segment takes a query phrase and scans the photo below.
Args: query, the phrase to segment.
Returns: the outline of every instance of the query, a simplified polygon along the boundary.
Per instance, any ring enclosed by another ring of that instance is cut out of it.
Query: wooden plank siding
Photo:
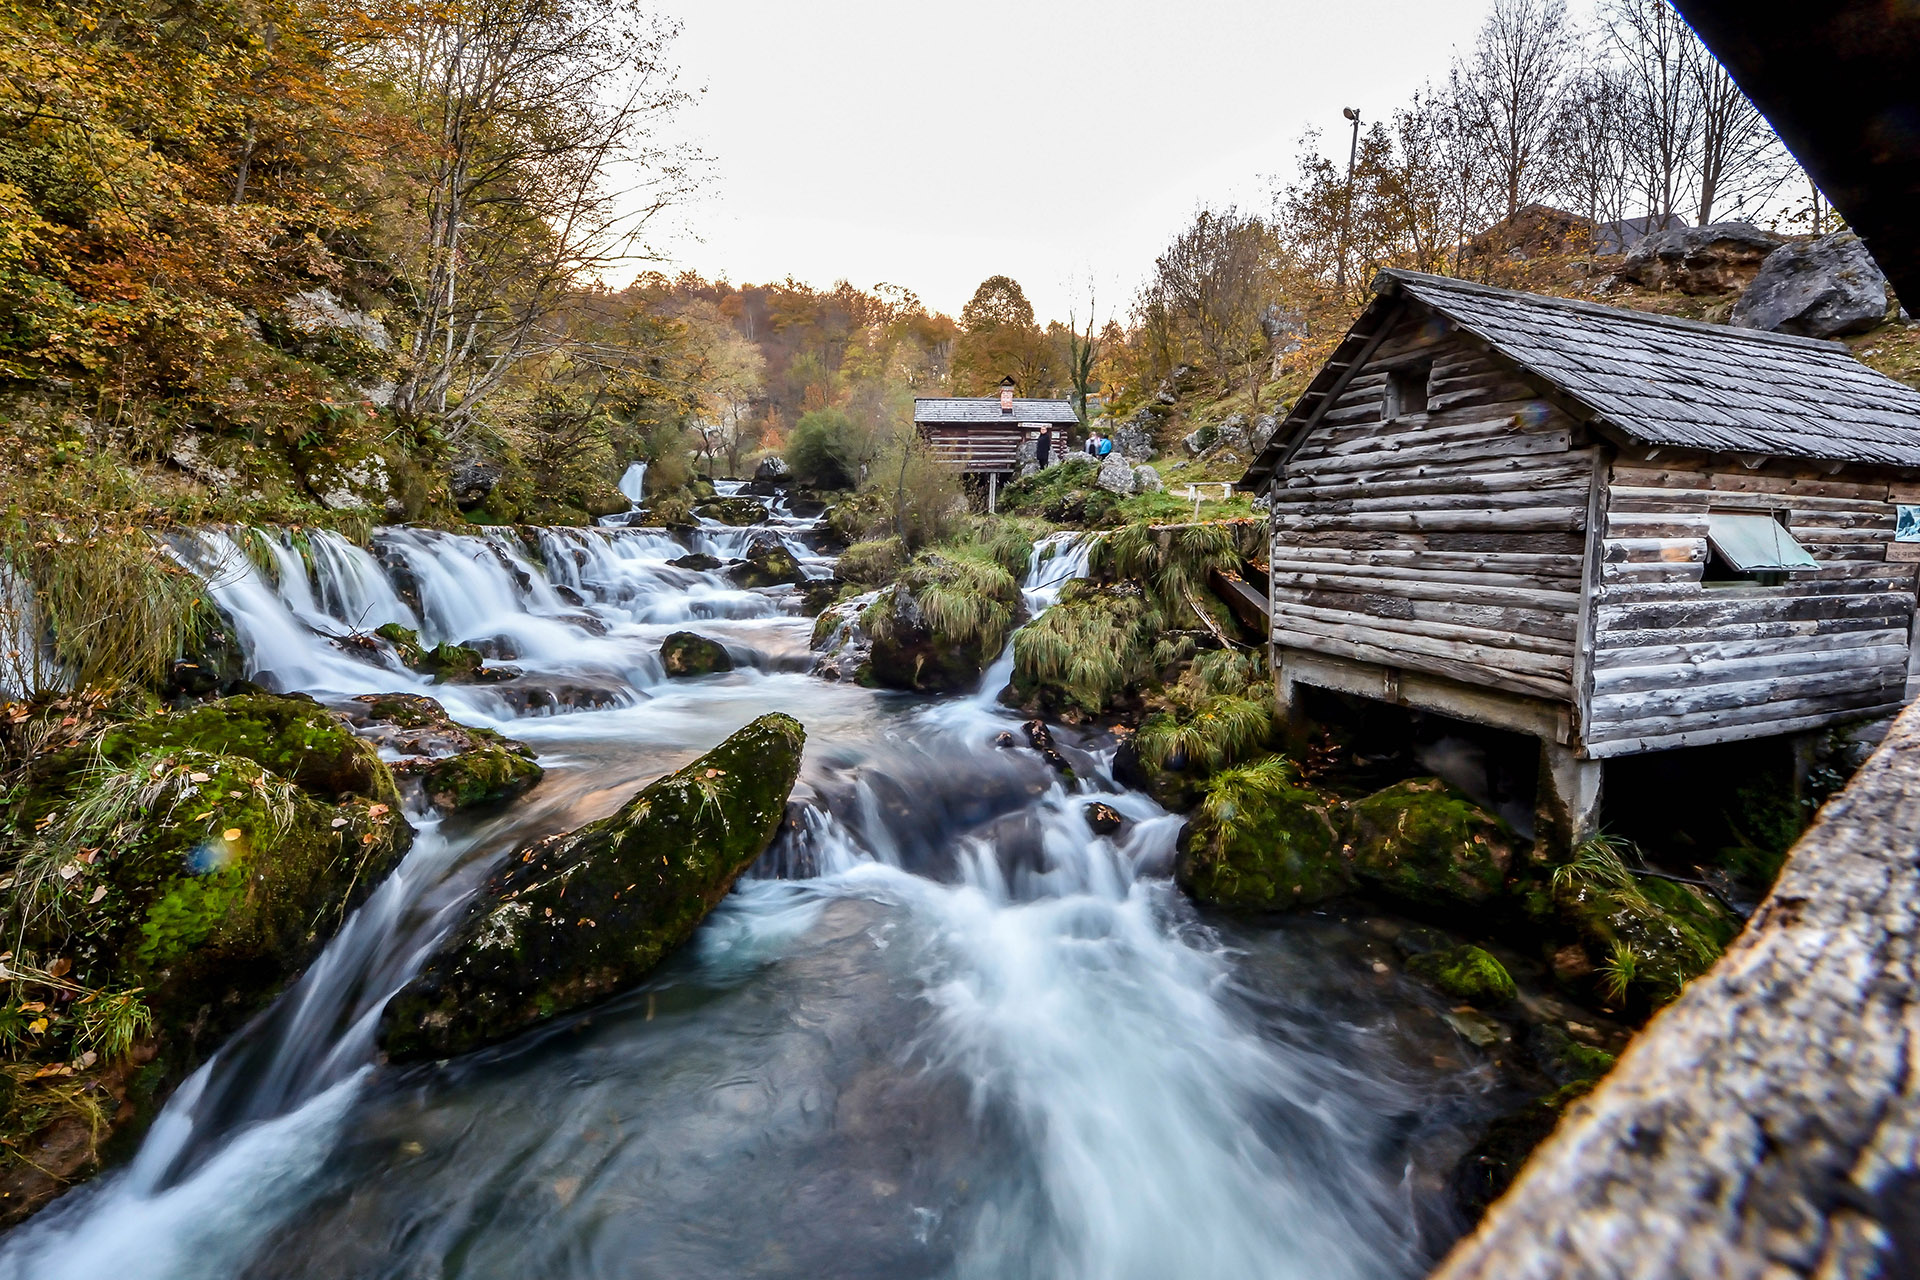
[[[1895,711],[1905,697],[1915,599],[1914,567],[1886,559],[1895,519],[1886,484],[1777,473],[1682,454],[1653,461],[1616,460],[1610,467],[1605,521],[1594,540],[1599,569],[1592,611],[1592,671],[1582,699],[1581,738],[1586,755],[1597,758],[1779,734]],[[1705,584],[1709,511],[1785,512],[1792,535],[1820,562],[1820,569],[1793,573],[1782,586]]]
[[[1317,425],[1284,464],[1284,481],[1272,491],[1271,588],[1274,644],[1570,704],[1595,453],[1571,419],[1539,398],[1533,387],[1431,316],[1417,316],[1396,323],[1327,406]],[[1386,421],[1383,414],[1390,370],[1432,360],[1427,411]]]

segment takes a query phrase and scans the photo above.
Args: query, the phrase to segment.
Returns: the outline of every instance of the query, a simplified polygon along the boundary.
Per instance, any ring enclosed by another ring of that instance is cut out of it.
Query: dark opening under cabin
[[[1585,837],[1597,822],[1605,761],[1642,753],[1813,731],[1891,714],[1916,691],[1915,592],[1920,559],[1920,393],[1860,365],[1841,344],[1683,320],[1388,270],[1368,306],[1240,482],[1271,497],[1270,638],[1283,715],[1297,715],[1300,686],[1340,691],[1534,736],[1541,740],[1539,820],[1567,843]]]
[[[998,397],[915,398],[915,427],[938,459],[968,474],[1006,478],[1019,472],[1021,445],[1051,425],[1056,431],[1056,453],[1064,451],[1066,429],[1077,425],[1078,418],[1069,400],[1016,398],[1013,379],[1003,380]]]

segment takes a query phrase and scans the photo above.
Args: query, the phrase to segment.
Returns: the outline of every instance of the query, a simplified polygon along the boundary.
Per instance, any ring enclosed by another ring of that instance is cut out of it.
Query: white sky
[[[1043,322],[1084,307],[1088,281],[1096,284],[1101,318],[1124,308],[1160,248],[1203,201],[1266,209],[1272,174],[1290,174],[1296,141],[1309,125],[1322,128],[1331,151],[1344,106],[1358,106],[1367,120],[1384,117],[1426,80],[1443,75],[1454,48],[1471,42],[1489,0],[961,0],[661,0],[686,26],[673,52],[688,87],[705,90],[681,127],[714,161],[714,181],[677,219],[684,230],[655,237],[672,264],[743,284],[793,277],[824,288],[842,277],[865,289],[884,281],[912,288],[932,307],[955,315],[983,277],[1004,272],[1021,281]]]

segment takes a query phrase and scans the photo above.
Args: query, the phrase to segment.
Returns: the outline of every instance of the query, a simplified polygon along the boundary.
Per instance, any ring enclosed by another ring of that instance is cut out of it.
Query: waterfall
[[[561,528],[472,534],[383,528],[365,549],[332,535],[213,529],[173,544],[233,623],[251,669],[268,683],[328,700],[399,689],[441,697],[459,719],[499,728],[537,748],[548,776],[508,810],[419,825],[413,849],[290,990],[175,1092],[129,1165],[77,1189],[0,1241],[0,1280],[441,1276],[763,1275],[978,1280],[1397,1280],[1415,1275],[1447,1241],[1443,1178],[1429,1162],[1487,1109],[1488,1081],[1441,1018],[1363,961],[1371,937],[1326,918],[1261,930],[1201,918],[1169,881],[1182,821],[1111,778],[1112,740],[1060,730],[1071,781],[1022,744],[1018,717],[995,702],[1011,671],[1011,642],[971,697],[927,700],[808,676],[811,625],[791,587],[742,591],[724,573],[671,564],[695,552],[725,557],[773,537],[825,573],[810,524],[765,498],[766,520],[746,529]],[[376,1061],[377,1014],[499,859],[521,843],[595,819],[767,710],[798,717],[809,731],[794,821],[689,944],[638,990],[567,1026],[456,1063],[397,1071]],[[450,687],[409,672],[370,630],[388,621],[484,650],[497,680]],[[1091,538],[1061,533],[1037,543],[1021,589],[1035,617],[1087,568]],[[654,655],[666,634],[686,627],[714,637],[737,657],[731,673],[669,681]]]
[[[629,465],[618,483],[619,492],[630,501],[632,508],[637,509],[642,505],[644,494],[644,482],[647,466],[644,461],[636,461]]]

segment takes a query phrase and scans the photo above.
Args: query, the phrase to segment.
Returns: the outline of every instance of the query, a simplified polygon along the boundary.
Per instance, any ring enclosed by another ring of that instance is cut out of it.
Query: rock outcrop
[[[1134,491],[1134,473],[1132,467],[1121,453],[1114,452],[1101,461],[1095,480],[1097,487],[1122,496],[1131,495]]]
[[[390,767],[403,788],[416,783],[430,804],[444,811],[457,811],[505,802],[527,792],[544,774],[530,746],[488,729],[466,726],[454,721],[437,700],[419,695],[392,693],[356,697],[358,733],[389,753]]]
[[[805,734],[798,721],[772,713],[758,719],[688,766],[646,787],[612,817],[525,846],[509,856],[412,981],[393,997],[382,1014],[378,1039],[392,1061],[447,1058],[504,1040],[616,994],[640,980],[692,933],[745,869],[763,853],[777,830],[799,768]]]
[[[1134,491],[1138,493],[1155,493],[1163,491],[1164,484],[1157,470],[1149,465],[1142,464],[1133,468]]]
[[[1768,257],[1729,317],[1732,325],[1826,339],[1871,330],[1884,321],[1889,307],[1887,279],[1858,236],[1842,232],[1780,248]]]
[[[774,538],[762,537],[753,544],[744,558],[726,571],[736,585],[749,589],[769,587],[800,582],[804,575],[796,560],[781,542]]]
[[[1692,295],[1723,294],[1747,287],[1761,270],[1763,262],[1785,243],[1783,238],[1741,221],[1698,227],[1680,227],[1647,235],[1632,247],[1615,272],[1618,277],[1649,289],[1672,290]]]
[[[1502,894],[1514,854],[1515,835],[1505,823],[1434,777],[1404,781],[1351,804],[1353,872],[1360,881],[1395,898],[1425,907],[1484,903]]]
[[[884,687],[921,692],[960,692],[970,690],[1001,650],[1024,609],[1018,583],[1001,567],[926,552],[860,614],[860,626],[872,642],[867,676]]]
[[[1270,786],[1231,785],[1231,775],[1215,785],[1210,800],[1192,820],[1175,873],[1182,888],[1199,901],[1234,910],[1281,910],[1313,904],[1350,891],[1353,883],[1343,858],[1338,801],[1310,787],[1290,782]]]
[[[786,484],[794,478],[791,468],[784,458],[778,455],[771,455],[761,460],[754,471],[753,481],[760,484]]]

